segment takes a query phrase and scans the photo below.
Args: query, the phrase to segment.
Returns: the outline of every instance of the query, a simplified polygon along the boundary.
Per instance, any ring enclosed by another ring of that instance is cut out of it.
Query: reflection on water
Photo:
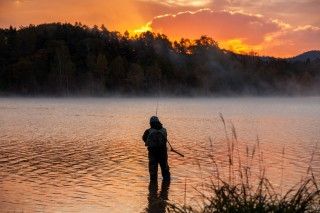
[[[311,152],[315,153],[311,164],[316,178],[320,178],[320,150],[314,148],[320,137],[320,97],[309,98],[229,98],[207,99],[160,99],[158,114],[168,132],[169,139],[174,148],[185,155],[184,159],[170,151],[169,160],[172,176],[169,194],[165,184],[156,195],[156,186],[151,184],[148,191],[149,181],[147,152],[141,137],[148,125],[149,117],[155,113],[156,99],[131,98],[85,99],[10,99],[4,98],[0,99],[0,203],[1,211],[44,212],[139,212],[152,209],[154,203],[165,204],[164,199],[184,203],[185,179],[187,184],[186,189],[187,202],[200,195],[194,188],[201,190],[201,184],[215,172],[212,162],[212,156],[218,164],[221,174],[227,173],[226,138],[223,126],[217,113],[223,113],[229,130],[232,122],[236,127],[241,158],[254,165],[257,158],[251,159],[246,155],[253,152],[258,136],[266,170],[266,174],[277,188],[288,188],[301,179],[310,163]],[[282,175],[284,180],[280,182]]]
[[[153,181],[151,180],[149,184],[148,204],[148,206],[146,210],[146,212],[151,213],[162,213],[166,212],[166,210],[168,198],[169,189],[170,185],[170,181],[163,180],[161,185],[161,189],[159,193],[158,192],[158,181]]]

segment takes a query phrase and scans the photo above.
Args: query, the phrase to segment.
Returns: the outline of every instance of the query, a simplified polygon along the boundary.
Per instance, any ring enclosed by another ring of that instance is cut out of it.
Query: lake
[[[150,210],[152,201],[162,196],[170,201],[179,203],[190,202],[199,197],[204,182],[212,177],[216,170],[212,162],[213,157],[218,164],[221,175],[227,176],[227,145],[232,136],[232,124],[235,128],[237,139],[235,148],[243,162],[253,161],[252,166],[253,180],[259,172],[258,157],[249,157],[254,151],[264,158],[262,165],[266,171],[266,175],[278,190],[285,190],[297,183],[304,177],[310,165],[316,178],[320,181],[320,97],[272,97],[260,98],[244,97],[242,98],[69,98],[0,98],[0,201],[1,211],[37,212],[142,212]],[[185,155],[184,158],[172,152],[169,153],[169,162],[172,175],[171,185],[161,187],[160,174],[158,187],[149,187],[147,151],[141,138],[144,131],[149,125],[149,118],[156,113],[158,102],[158,115],[168,132],[168,139],[174,148]],[[226,122],[227,134],[219,114],[223,115]]]

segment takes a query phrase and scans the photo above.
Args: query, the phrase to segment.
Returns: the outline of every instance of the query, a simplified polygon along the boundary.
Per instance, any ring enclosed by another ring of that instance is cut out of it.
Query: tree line
[[[118,94],[129,95],[151,95],[158,93],[165,95],[262,95],[277,94],[303,94],[308,93],[319,94],[320,72],[320,60],[292,61],[269,57],[259,57],[255,53],[243,54],[237,54],[220,48],[217,42],[210,37],[202,36],[198,39],[192,40],[182,38],[180,41],[171,42],[166,35],[147,32],[131,37],[128,32],[122,33],[110,31],[104,26],[91,28],[80,23],[71,24],[51,23],[52,24],[31,25],[27,27],[0,29],[0,95],[51,95],[55,96],[88,95],[98,96]]]

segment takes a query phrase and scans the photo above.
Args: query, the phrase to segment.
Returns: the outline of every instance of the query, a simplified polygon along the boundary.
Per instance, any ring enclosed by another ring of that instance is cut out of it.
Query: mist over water
[[[222,174],[226,174],[226,137],[219,113],[223,114],[229,130],[232,121],[236,128],[241,155],[245,160],[245,150],[247,146],[251,152],[258,135],[263,156],[266,174],[275,186],[286,189],[298,182],[305,175],[313,151],[314,158],[311,164],[316,178],[320,181],[320,97],[296,98],[271,97],[267,98],[188,98],[114,98],[0,98],[0,206],[3,211],[19,211],[32,212],[36,211],[99,212],[142,212],[148,207],[148,195],[150,198],[147,152],[141,137],[148,125],[149,117],[156,113],[157,100],[159,104],[158,115],[168,132],[168,138],[175,149],[184,154],[184,159],[173,153],[168,154],[172,177],[172,181],[168,191],[168,200],[183,203],[184,197],[185,181],[187,184],[187,201],[199,195],[194,188],[199,188],[203,182],[209,178],[214,169],[211,161],[208,156],[212,154],[219,163]],[[284,182],[280,183],[282,172]],[[231,137],[230,130],[227,137]]]

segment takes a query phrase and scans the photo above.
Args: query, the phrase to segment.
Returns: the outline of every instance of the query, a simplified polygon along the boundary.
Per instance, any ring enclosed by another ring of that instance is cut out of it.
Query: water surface
[[[221,174],[227,174],[226,138],[233,138],[230,132],[231,122],[235,126],[241,158],[245,161],[249,159],[246,155],[246,146],[250,154],[256,146],[258,137],[266,173],[274,185],[285,189],[298,182],[305,174],[308,166],[312,166],[316,179],[320,177],[320,152],[316,145],[320,137],[320,97],[302,98],[159,98],[158,116],[167,129],[170,142],[178,150],[184,154],[184,159],[172,153],[169,154],[169,162],[171,167],[172,183],[161,187],[160,177],[158,186],[150,186],[147,168],[147,153],[141,138],[144,131],[148,126],[148,118],[156,112],[157,99],[148,98],[24,98],[0,98],[0,205],[2,211],[45,212],[141,212],[152,209],[151,203],[155,200],[163,198],[180,203],[188,202],[199,195],[195,188],[201,188],[201,184],[215,172],[212,162],[212,155],[219,164]],[[225,118],[228,131],[226,136],[219,114],[221,112]],[[312,152],[314,157],[310,165]]]

